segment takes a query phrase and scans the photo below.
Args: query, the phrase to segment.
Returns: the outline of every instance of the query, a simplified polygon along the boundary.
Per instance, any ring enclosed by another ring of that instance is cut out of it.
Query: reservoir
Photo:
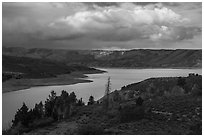
[[[188,76],[189,73],[196,73],[201,75],[202,73],[202,69],[108,69],[104,69],[104,68],[100,70],[104,70],[108,72],[107,73],[95,74],[88,74],[86,79],[92,80],[94,82],[86,83],[80,83],[71,85],[49,86],[37,87],[33,87],[28,89],[20,90],[13,92],[2,93],[2,128],[4,129],[8,128],[11,124],[12,119],[13,119],[16,112],[22,105],[24,101],[29,108],[33,108],[35,105],[35,103],[39,103],[41,100],[44,104],[44,102],[52,90],[53,90],[58,94],[56,95],[60,95],[62,90],[65,90],[70,93],[70,92],[74,91],[78,99],[82,97],[84,102],[87,102],[91,94],[94,98],[96,100],[100,98],[104,95],[105,91],[105,85],[107,82],[108,77],[110,76],[111,80],[111,90],[120,89],[122,86],[137,82],[153,77],[171,77]]]

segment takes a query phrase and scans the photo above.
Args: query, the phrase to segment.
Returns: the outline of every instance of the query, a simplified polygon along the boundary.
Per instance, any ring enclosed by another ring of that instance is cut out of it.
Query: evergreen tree
[[[76,96],[74,92],[72,92],[72,94],[71,92],[69,97],[70,99],[70,103],[74,103],[75,104],[77,100]]]
[[[94,97],[92,96],[90,96],[89,100],[88,105],[93,105],[95,101],[94,102]]]
[[[52,94],[48,96],[50,97],[45,101],[45,116],[49,117],[52,116],[55,103],[56,99],[56,94],[53,90],[51,93]]]
[[[70,104],[71,100],[70,99],[69,93],[67,93],[64,89],[61,94],[61,98],[63,101],[63,103],[65,106]]]
[[[14,120],[12,120],[13,125],[11,126],[16,126],[20,121],[22,125],[27,126],[28,126],[28,125],[31,120],[29,116],[28,109],[28,108],[24,102],[23,103],[23,104],[21,108],[16,111],[18,112],[16,112]]]
[[[69,96],[69,92],[68,94],[65,90],[62,90],[61,95],[61,96],[64,101],[67,100],[68,100]]]
[[[39,104],[35,104],[35,108],[33,109],[31,114],[32,114],[34,119],[38,119],[42,118],[44,114],[42,100]]]
[[[79,99],[76,105],[79,106],[84,106],[84,101],[83,103],[82,98],[80,98],[80,101]]]
[[[105,94],[104,99],[105,97],[104,102],[104,107],[107,109],[109,106],[109,95],[111,90],[111,86],[110,77],[108,77],[108,81],[106,85]]]

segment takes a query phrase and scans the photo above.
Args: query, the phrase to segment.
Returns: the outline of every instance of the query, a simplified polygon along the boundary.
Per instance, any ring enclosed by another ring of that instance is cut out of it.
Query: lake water
[[[123,86],[129,84],[137,82],[148,78],[155,77],[169,77],[188,76],[189,73],[195,73],[202,74],[202,69],[100,69],[107,71],[107,73],[97,74],[89,74],[87,79],[89,79],[93,81],[94,82],[88,83],[80,83],[72,85],[50,86],[38,87],[34,87],[29,89],[21,90],[13,92],[3,93],[2,98],[2,127],[3,129],[8,128],[10,124],[11,126],[11,121],[14,117],[16,110],[21,107],[24,101],[29,108],[33,108],[35,104],[35,103],[39,103],[40,101],[44,102],[52,90],[53,90],[58,94],[56,95],[60,95],[62,90],[66,90],[66,91],[70,92],[74,91],[78,99],[79,98],[83,97],[83,101],[87,102],[89,97],[92,95],[95,99],[96,100],[100,98],[104,95],[105,91],[105,85],[109,76],[111,77],[111,88],[112,90],[119,89]]]

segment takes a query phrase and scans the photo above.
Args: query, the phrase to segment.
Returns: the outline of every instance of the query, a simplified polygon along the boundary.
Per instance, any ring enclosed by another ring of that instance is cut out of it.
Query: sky
[[[147,48],[152,49],[202,49],[202,3],[197,2],[193,3],[184,3],[186,2],[175,3],[171,2],[159,3],[154,2],[150,3],[145,2],[129,3],[115,2],[107,3],[103,2],[75,3],[71,2],[65,3],[50,3],[46,2],[40,3],[21,3],[23,2],[11,3],[3,2],[2,7],[2,45],[6,47],[46,48],[57,49],[108,49],[115,50]]]

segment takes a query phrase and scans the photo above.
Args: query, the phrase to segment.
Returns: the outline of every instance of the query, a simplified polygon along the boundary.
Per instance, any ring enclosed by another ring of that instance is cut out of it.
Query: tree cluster
[[[44,106],[42,102],[41,101],[38,105],[37,103],[34,108],[29,110],[25,103],[24,102],[21,108],[17,110],[14,120],[12,120],[13,125],[12,125],[13,127],[19,125],[17,124],[21,124],[26,127],[29,127],[29,123],[30,125],[34,120],[39,119],[52,117],[54,120],[59,120],[59,118],[65,118],[65,117],[70,115],[71,107],[72,106],[82,106],[84,105],[84,101],[83,103],[82,98],[78,100],[74,92],[70,93],[70,94],[63,90],[60,96],[55,95],[57,94],[53,90],[45,102]]]

